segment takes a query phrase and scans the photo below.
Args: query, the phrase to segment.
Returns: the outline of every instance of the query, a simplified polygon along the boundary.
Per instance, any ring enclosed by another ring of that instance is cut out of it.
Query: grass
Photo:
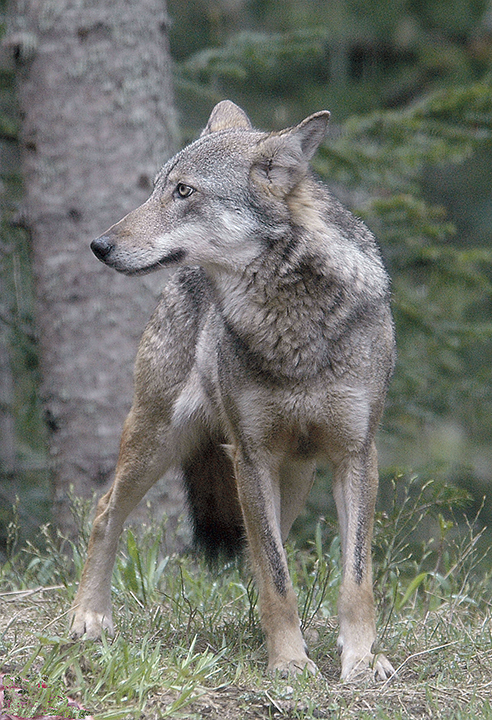
[[[464,499],[457,492],[431,483],[422,489],[415,481],[408,484],[395,483],[392,510],[378,515],[375,536],[375,588],[379,611],[379,643],[398,670],[397,680],[360,686],[340,683],[336,641],[336,598],[340,579],[338,538],[332,534],[327,523],[319,522],[313,544],[305,550],[288,549],[292,577],[298,593],[301,618],[311,652],[321,675],[285,680],[265,676],[266,654],[256,612],[257,595],[246,568],[234,563],[213,574],[194,556],[164,554],[164,526],[153,525],[124,532],[113,578],[113,598],[117,636],[97,642],[71,642],[68,636],[66,616],[83,562],[88,532],[88,506],[76,501],[75,514],[82,519],[78,543],[69,542],[46,525],[37,544],[15,549],[16,522],[11,525],[11,557],[0,570],[0,667],[4,691],[0,683],[0,712],[24,718],[45,717],[115,719],[160,718],[254,719],[273,718],[371,718],[396,720],[400,718],[492,718],[492,663],[491,580],[489,559],[480,555],[480,535],[471,524],[459,532],[449,513]],[[418,530],[424,524],[435,540],[416,540]]]

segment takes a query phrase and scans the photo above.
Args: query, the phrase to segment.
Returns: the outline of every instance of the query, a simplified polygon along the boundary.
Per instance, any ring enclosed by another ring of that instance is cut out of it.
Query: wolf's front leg
[[[333,488],[338,514],[342,551],[343,577],[339,597],[339,619],[340,631],[338,641],[342,664],[341,679],[346,680],[355,680],[369,672],[379,679],[387,679],[395,672],[390,662],[382,655],[374,655],[373,647],[376,637],[372,580],[371,548],[374,514],[378,482],[376,449],[373,443],[365,450],[348,453],[336,464]]]
[[[109,507],[115,488],[114,483],[109,492],[101,498],[98,503],[89,543],[88,553],[79,587],[70,612],[70,629],[72,636],[76,638],[84,636],[88,639],[95,639],[100,637],[103,629],[113,636],[114,630],[111,607],[111,580],[117,545],[121,529],[114,522],[110,522],[110,512]]]
[[[159,437],[155,427],[139,413],[132,410],[126,419],[121,440],[119,457],[114,482],[108,493],[102,497],[98,504],[88,548],[88,556],[84,567],[81,581],[71,609],[71,632],[74,637],[99,638],[104,629],[110,634],[114,632],[111,607],[111,585],[112,573],[118,542],[125,520],[152,485],[167,469],[163,456],[160,452]]]
[[[245,453],[237,450],[235,457],[235,467],[239,496],[244,518],[252,564],[258,586],[261,623],[266,636],[268,655],[268,670],[272,673],[279,672],[284,677],[302,672],[305,668],[314,673],[317,669],[314,663],[308,658],[304,641],[301,633],[296,598],[289,575],[285,553],[282,543],[279,518],[278,469],[266,453]]]

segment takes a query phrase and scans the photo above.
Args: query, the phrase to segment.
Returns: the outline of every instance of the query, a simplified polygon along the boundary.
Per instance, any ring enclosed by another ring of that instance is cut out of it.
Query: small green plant
[[[3,699],[0,705],[0,711],[7,711],[2,717],[10,717],[24,719],[48,716],[62,718],[70,718],[76,720],[85,718],[89,713],[85,710],[74,700],[64,693],[62,694],[39,676],[26,678],[13,676],[6,674],[0,677],[0,691],[3,695]]]

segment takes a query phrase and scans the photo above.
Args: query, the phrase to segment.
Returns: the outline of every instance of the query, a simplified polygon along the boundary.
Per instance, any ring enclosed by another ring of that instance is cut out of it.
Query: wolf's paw
[[[70,634],[73,639],[83,638],[86,639],[100,639],[103,631],[112,637],[114,634],[114,629],[111,612],[106,613],[102,613],[87,609],[83,609],[78,607],[71,612],[70,630]]]
[[[316,675],[319,671],[315,663],[306,656],[298,659],[277,658],[274,662],[270,662],[268,668],[269,675],[278,676],[284,679],[301,674],[306,671],[311,675]]]
[[[346,654],[342,654],[342,665],[341,680],[347,682],[360,683],[365,681],[375,679],[381,681],[385,681],[397,674],[391,663],[384,655],[368,653],[364,655]]]
[[[391,663],[384,655],[379,654],[374,656],[371,665],[372,670],[376,679],[383,681],[387,680],[396,675],[396,671]]]

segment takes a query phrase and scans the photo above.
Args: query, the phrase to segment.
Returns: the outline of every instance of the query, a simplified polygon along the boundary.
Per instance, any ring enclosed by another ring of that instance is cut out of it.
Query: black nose
[[[91,249],[98,259],[104,262],[113,249],[114,245],[112,244],[107,236],[102,236],[92,241],[91,246],[90,244]]]

